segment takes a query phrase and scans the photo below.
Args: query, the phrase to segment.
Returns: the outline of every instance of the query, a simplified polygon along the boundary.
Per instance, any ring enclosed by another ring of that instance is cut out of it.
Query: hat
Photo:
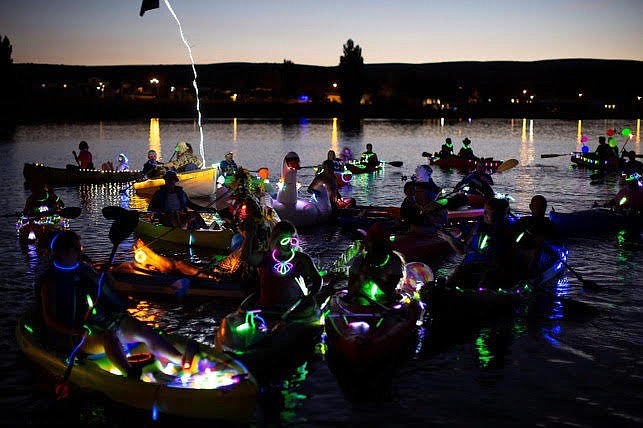
[[[462,140],[462,141],[464,145],[468,145],[472,142],[471,141],[468,137],[464,137],[466,138]]]
[[[233,152],[230,151],[224,154],[226,155],[223,156],[229,156],[227,155],[233,156]]]
[[[175,148],[175,151],[181,153],[187,151],[188,147],[186,142],[182,141],[178,143]]]
[[[367,231],[365,239],[373,242],[377,242],[381,244],[390,242],[389,239],[390,234],[386,227],[382,223],[376,222],[371,225]]]
[[[168,170],[170,171],[166,171],[163,177],[166,182],[171,181],[176,182],[180,181],[179,180],[177,173],[174,171]]]

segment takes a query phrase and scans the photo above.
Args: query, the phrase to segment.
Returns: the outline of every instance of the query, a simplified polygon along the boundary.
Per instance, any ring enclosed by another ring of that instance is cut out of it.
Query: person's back
[[[453,155],[454,151],[452,142],[451,138],[446,138],[445,142],[446,143],[442,144],[441,149],[439,153],[439,157],[442,158],[447,158]]]
[[[463,145],[462,147],[459,151],[457,155],[463,158],[470,159],[476,159],[476,158],[471,147],[470,148],[471,141],[467,138],[466,138],[462,141]]]
[[[517,256],[518,262],[522,264],[528,272],[534,271],[538,267],[538,263],[543,250],[546,245],[553,245],[557,246],[561,244],[561,236],[559,231],[546,215],[547,201],[542,195],[535,195],[530,202],[531,215],[522,217],[518,220],[515,240],[517,249]]]
[[[340,155],[340,160],[344,163],[348,163],[354,160],[354,157],[352,152],[348,147],[344,147]]]
[[[614,152],[609,145],[606,144],[606,140],[604,136],[600,136],[602,137],[599,137],[599,144],[596,149],[595,152],[596,156],[601,160],[607,160],[610,158],[614,156]]]
[[[627,163],[626,161],[623,168],[623,172],[628,175],[636,174],[643,175],[643,163],[642,163],[636,159],[636,155],[635,151],[629,151],[627,154]]]
[[[182,187],[175,185],[179,180],[177,174],[173,171],[167,171],[164,176],[165,185],[161,186],[153,195],[148,206],[148,211],[152,211],[161,224],[167,226],[187,228],[191,230],[206,227],[205,222],[198,212],[194,211],[188,211],[187,208],[198,209],[201,207],[191,202]]]
[[[332,160],[325,160],[322,165],[322,171],[318,174],[315,177],[308,188],[308,192],[313,193],[316,197],[320,192],[320,186],[323,186],[328,194],[333,209],[336,209],[338,205],[338,201],[341,197],[338,188],[334,173],[334,165]]]
[[[486,200],[494,197],[495,193],[492,187],[493,183],[492,177],[488,174],[480,171],[480,169],[477,169],[469,174],[454,187],[455,190],[470,194],[477,194],[481,196]]]
[[[85,141],[81,141],[79,144],[79,153],[76,159],[81,169],[89,169],[94,170],[93,157],[89,149],[88,143]]]

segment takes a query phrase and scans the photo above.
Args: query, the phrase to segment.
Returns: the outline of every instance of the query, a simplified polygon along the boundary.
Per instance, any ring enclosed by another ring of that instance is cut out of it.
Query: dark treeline
[[[640,117],[643,91],[640,78],[643,74],[643,61],[576,59],[517,62],[506,61],[415,64],[363,64],[360,48],[348,40],[339,65],[330,67],[299,65],[286,60],[282,63],[223,63],[197,66],[200,97],[204,117],[293,117],[297,116],[320,117],[351,115],[362,117],[417,118],[428,117],[514,117],[522,115],[533,117]],[[4,110],[18,120],[104,118],[134,118],[144,116],[177,117],[194,117],[193,75],[190,65],[90,66],[27,64],[10,64],[10,74],[5,69],[5,78],[14,84],[2,86]],[[350,100],[356,107],[349,110],[343,100]]]

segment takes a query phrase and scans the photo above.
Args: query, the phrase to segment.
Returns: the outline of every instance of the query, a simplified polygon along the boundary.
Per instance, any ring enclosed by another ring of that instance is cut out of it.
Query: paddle
[[[585,279],[574,269],[564,260],[561,259],[561,263],[582,283],[583,287],[589,290],[593,290],[597,291],[602,289],[602,287],[594,281]]]
[[[401,161],[392,161],[388,162],[382,161],[380,162],[394,167],[401,167],[403,166],[403,162]]]
[[[82,211],[80,207],[65,207],[57,214],[61,217],[69,219],[73,219],[79,217]],[[15,212],[17,213],[1,214],[0,218],[4,218],[17,217],[21,216],[23,214],[20,212]]]
[[[106,219],[114,219],[109,231],[109,238],[113,245],[109,258],[108,264],[104,266],[99,277],[97,286],[96,303],[100,296],[103,282],[107,268],[114,262],[115,256],[119,246],[133,231],[138,223],[138,212],[134,211],[123,210],[120,214],[114,215],[113,211],[107,210],[107,216],[104,208],[102,213]],[[68,397],[69,393],[69,381],[74,365],[76,355],[84,343],[88,333],[85,331],[79,342],[68,357],[68,363],[62,379],[55,387],[55,392],[58,400]],[[87,316],[92,313],[91,308],[87,312]]]
[[[72,153],[78,166],[80,167],[81,165],[81,163],[79,159],[75,150],[72,150]]]
[[[550,158],[564,156],[569,156],[572,154],[568,153],[563,153],[565,154],[541,154],[541,158]]]

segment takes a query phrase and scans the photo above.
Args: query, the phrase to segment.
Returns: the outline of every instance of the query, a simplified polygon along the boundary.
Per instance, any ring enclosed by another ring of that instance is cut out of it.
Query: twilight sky
[[[475,61],[512,60],[526,61],[562,58],[643,59],[643,0],[466,0],[462,1],[402,0],[225,0],[169,0],[180,20],[197,63],[244,62],[282,62],[285,58],[299,64],[331,66],[338,64],[343,45],[349,37],[362,47],[365,63],[425,63],[471,60]],[[137,64],[183,64],[189,62],[186,49],[181,41],[176,23],[162,0],[159,8],[139,17],[140,0],[0,0],[0,35],[8,36],[13,46],[13,62],[88,65]]]

